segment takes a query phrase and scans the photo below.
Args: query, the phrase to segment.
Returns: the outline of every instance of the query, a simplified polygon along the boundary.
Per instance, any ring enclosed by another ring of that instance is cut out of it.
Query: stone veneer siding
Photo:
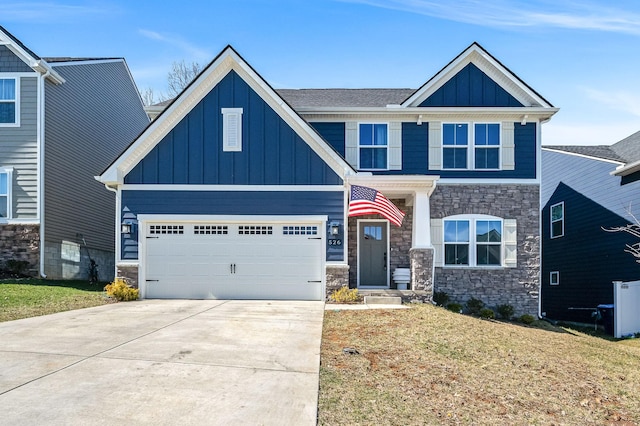
[[[412,282],[411,280],[411,290],[424,291],[433,296],[433,278],[434,252],[433,248],[414,248],[410,250],[410,265]]]
[[[390,265],[390,274],[391,288],[396,288],[392,278],[392,274],[395,268],[400,267],[410,268],[410,257],[409,252],[411,248],[412,238],[413,207],[407,207],[404,199],[390,199],[399,209],[405,213],[405,217],[401,228],[390,223],[389,238],[390,255],[389,259]],[[349,288],[357,288],[357,256],[358,250],[357,245],[358,223],[358,219],[374,219],[387,220],[379,215],[363,215],[365,216],[352,217],[348,218],[348,250],[349,276]]]
[[[40,230],[39,225],[23,224],[2,224],[0,227],[0,268],[4,268],[7,260],[25,261],[28,262],[27,273],[34,276],[38,275],[40,256]]]
[[[435,267],[434,291],[445,291],[450,297],[451,301],[463,304],[472,297],[480,299],[489,307],[495,307],[501,304],[509,304],[514,307],[517,315],[528,314],[537,315],[538,309],[540,264],[540,243],[539,226],[540,220],[539,197],[539,185],[512,184],[480,185],[450,185],[440,184],[430,199],[431,218],[440,218],[460,214],[483,214],[496,216],[505,219],[517,219],[517,268],[495,268]]]
[[[138,281],[138,265],[117,265],[116,270],[116,277],[124,279],[127,284],[135,288],[139,288]]]
[[[348,286],[349,282],[349,269],[350,269],[348,265],[335,265],[327,264],[326,267],[326,300],[329,300],[330,295],[335,291],[339,289],[344,286]]]

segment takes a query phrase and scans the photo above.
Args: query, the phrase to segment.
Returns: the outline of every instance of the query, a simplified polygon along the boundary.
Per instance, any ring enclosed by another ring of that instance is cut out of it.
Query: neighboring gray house
[[[139,94],[123,58],[40,58],[0,25],[0,269],[15,261],[28,262],[27,272],[53,278],[86,278],[90,258],[95,260],[99,266],[101,280],[109,280],[114,276],[115,200],[94,178],[148,123]]]

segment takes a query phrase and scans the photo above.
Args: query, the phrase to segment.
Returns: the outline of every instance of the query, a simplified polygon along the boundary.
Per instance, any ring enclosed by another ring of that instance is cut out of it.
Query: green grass
[[[617,424],[640,424],[640,339],[617,341],[590,335],[578,330],[537,321],[531,326],[476,318],[455,313],[428,304],[405,310],[371,310],[361,311],[335,310],[325,312],[321,353],[319,412],[319,425],[387,425],[460,424],[486,425],[507,424],[547,425],[554,424],[588,425]],[[345,354],[343,348],[355,348],[360,354]]]
[[[92,285],[82,281],[60,281],[33,279],[9,279],[0,281],[0,322],[49,314],[64,311],[102,305],[110,302],[103,290],[104,284]]]

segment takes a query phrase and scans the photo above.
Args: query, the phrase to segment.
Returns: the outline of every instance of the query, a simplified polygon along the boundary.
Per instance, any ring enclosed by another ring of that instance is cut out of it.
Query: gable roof
[[[470,63],[472,63],[526,107],[533,107],[554,108],[552,104],[545,99],[476,42],[474,42],[418,89],[400,104],[405,107],[418,106]]]
[[[65,80],[54,70],[50,67],[46,60],[41,58],[28,48],[19,40],[4,28],[5,27],[0,26],[0,45],[4,45],[9,49],[24,62],[35,71],[44,75],[51,81],[56,84],[62,84]]]
[[[317,154],[343,179],[350,174],[354,174],[355,170],[279,95],[229,44],[212,62],[199,73],[194,79],[127,148],[97,179],[108,185],[122,184],[126,175],[232,70],[236,72],[309,146]]]

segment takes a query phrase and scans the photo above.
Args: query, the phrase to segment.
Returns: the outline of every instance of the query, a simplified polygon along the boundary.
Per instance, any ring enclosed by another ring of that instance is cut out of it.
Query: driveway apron
[[[139,424],[316,425],[319,378],[320,344],[324,306],[323,302],[186,300],[146,300],[104,306],[15,321],[0,323],[0,422],[4,425],[86,425]]]

